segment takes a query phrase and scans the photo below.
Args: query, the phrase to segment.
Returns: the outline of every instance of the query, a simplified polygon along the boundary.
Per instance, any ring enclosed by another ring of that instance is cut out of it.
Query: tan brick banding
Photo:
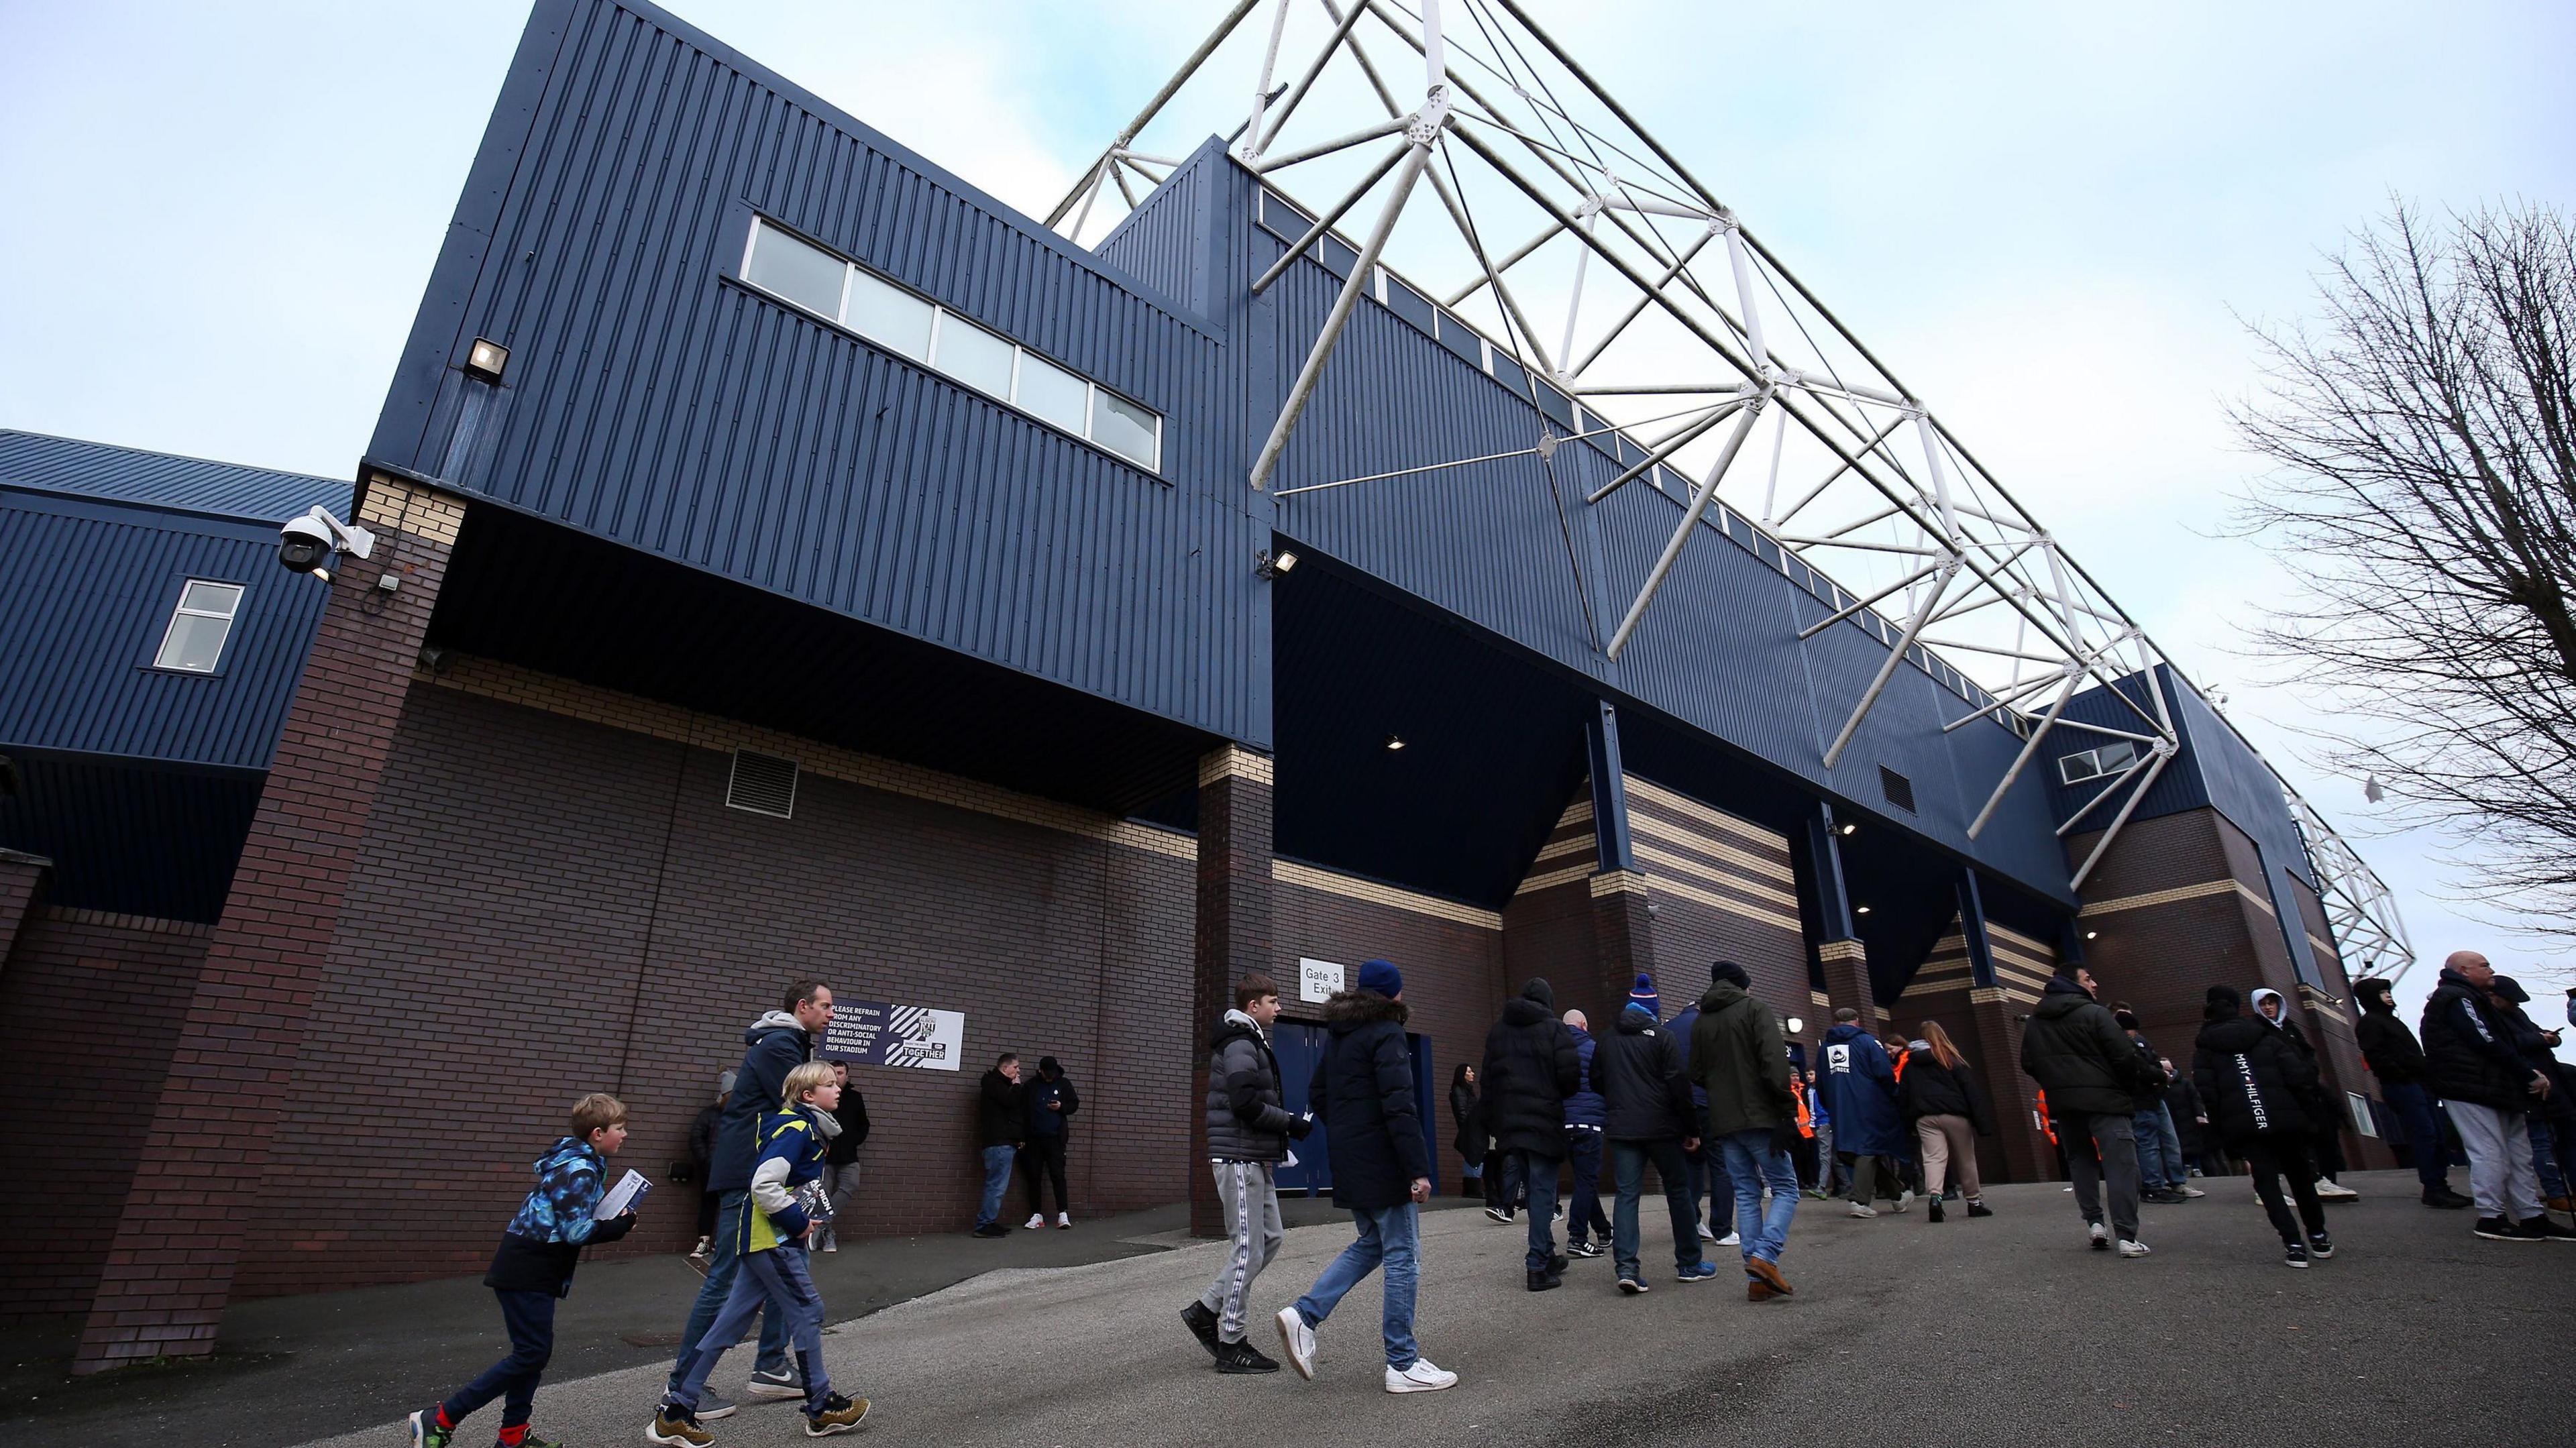
[[[1396,909],[1494,931],[1503,929],[1500,913],[1294,862],[1274,859],[1271,873],[1276,882],[1387,906]]]
[[[1275,763],[1272,758],[1234,745],[1226,745],[1202,758],[1198,772],[1198,784],[1205,786],[1227,777],[1237,777],[1265,786],[1275,786]]]
[[[712,751],[744,749],[795,759],[801,769],[855,784],[1183,859],[1196,859],[1197,842],[1189,836],[797,736],[553,676],[498,661],[449,652],[435,671],[420,667],[412,676],[418,681]],[[1237,750],[1243,758],[1269,764],[1260,756]]]
[[[1968,995],[1972,1003],[1981,1003],[2001,1001],[2035,1006],[2041,998],[2037,991],[2017,989],[2009,986],[1972,987]]]
[[[1525,878],[1515,890],[1516,897],[1530,894],[1587,879],[1595,873],[1594,864],[1589,858],[1581,863],[1551,871],[1533,874]]]
[[[1864,960],[1867,954],[1863,943],[1856,939],[1821,942],[1817,948],[1819,959],[1825,962],[1833,962],[1847,960]]]
[[[1653,888],[1738,917],[1797,935],[1802,928],[1795,915],[1786,915],[1704,889],[1665,875],[1656,875],[1651,880]]]
[[[379,474],[370,474],[357,510],[357,521],[369,526],[390,528],[410,536],[452,546],[458,537],[467,510],[464,498]]]
[[[2214,895],[2237,894],[2247,903],[2269,914],[2275,913],[2272,904],[2241,881],[2231,878],[2099,901],[2084,905],[2079,913],[2081,917],[2088,918]]]
[[[2303,1002],[2312,1010],[2348,1027],[2352,1024],[2350,1017],[2330,995],[2314,986],[2302,983],[2298,988],[2298,993]]]
[[[1687,855],[1639,842],[1632,845],[1638,860],[1661,867],[1659,875],[1666,871],[1676,872],[1714,883],[1794,912],[1798,906],[1794,891],[1748,881],[1739,875],[1720,870]]]
[[[1595,898],[1618,893],[1647,893],[1647,879],[1642,873],[1628,870],[1603,871],[1593,875],[1589,883],[1589,893]]]
[[[1784,871],[1788,845],[1786,837],[1633,775],[1625,775],[1622,780],[1630,796],[1733,835],[1781,855]]]
[[[215,929],[211,924],[95,910],[48,906],[41,912],[42,918],[67,924],[194,938],[209,938]]]
[[[1830,1008],[1830,998],[1825,991],[1811,989],[1810,994],[1811,1004],[1817,1008]]]

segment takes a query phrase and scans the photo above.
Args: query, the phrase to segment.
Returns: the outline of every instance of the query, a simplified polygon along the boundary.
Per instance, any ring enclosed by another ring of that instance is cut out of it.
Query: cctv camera
[[[329,566],[337,552],[346,551],[362,559],[371,555],[375,537],[363,528],[343,524],[325,509],[317,505],[310,512],[283,523],[278,554],[280,565],[292,572],[312,574],[327,584],[331,578]]]

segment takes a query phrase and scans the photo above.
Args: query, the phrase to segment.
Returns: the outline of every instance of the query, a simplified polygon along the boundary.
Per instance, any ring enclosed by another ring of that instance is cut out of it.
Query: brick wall
[[[636,1118],[623,1161],[661,1180],[750,1022],[799,974],[825,979],[841,997],[964,1010],[966,1067],[957,1073],[865,1068],[854,1074],[873,1118],[852,1229],[860,1235],[964,1228],[978,1189],[972,1118],[976,1077],[999,1049],[1059,1056],[1085,1096],[1068,1163],[1077,1212],[1124,1210],[1182,1198],[1188,1102],[1191,881],[1187,856],[1114,843],[1108,820],[1083,833],[850,782],[807,768],[789,821],[724,808],[730,754],[416,681],[288,1097],[238,1288],[249,1296],[477,1272],[578,1093],[616,1090]],[[693,1222],[676,1187],[617,1253],[682,1249]],[[613,699],[564,688],[550,702],[604,718]],[[986,798],[968,782],[918,778],[964,801]],[[768,739],[763,746],[796,758],[795,741]],[[520,678],[520,693],[538,699],[544,681]],[[1028,801],[1033,819],[1062,808]]]
[[[176,1036],[206,952],[211,927],[71,910],[39,909],[24,921],[0,976],[0,1129],[0,1156],[17,1188],[0,1194],[0,1323],[73,1317],[87,1308],[110,1246],[99,1226],[99,1203],[121,1203],[152,1120]]]

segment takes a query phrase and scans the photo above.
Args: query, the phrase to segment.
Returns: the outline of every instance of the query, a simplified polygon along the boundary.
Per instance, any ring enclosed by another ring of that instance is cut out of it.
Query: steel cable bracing
[[[1861,727],[1889,673],[1923,649],[1920,665],[1968,700],[1946,729],[1994,717],[2024,741],[1976,817],[1980,827],[2056,728],[2147,745],[2085,805],[2117,812],[2075,877],[2079,884],[2181,745],[2163,690],[2115,687],[2168,665],[2166,654],[1886,364],[1517,0],[1317,0],[1321,20],[1290,0],[1274,0],[1265,25],[1246,24],[1260,0],[1239,0],[1088,169],[1048,219],[1140,201],[1126,180],[1180,164],[1129,148],[1183,96],[1247,93],[1209,75],[1250,77],[1251,120],[1229,99],[1241,159],[1282,195],[1310,175],[1346,198],[1337,208],[1303,206],[1312,230],[1263,280],[1316,257],[1332,235],[1358,257],[1257,462],[1252,485],[1263,486],[1351,309],[1380,270],[1438,308],[1440,328],[1481,333],[1494,372],[1519,364],[1518,393],[1540,405],[1542,386],[1565,393],[1575,412],[1565,437],[1542,420],[1538,446],[1302,484],[1280,497],[1402,479],[1537,452],[1593,646],[1614,662],[1703,512],[1752,527],[1781,571],[1803,566],[1832,598],[1824,627],[1859,627],[1891,649],[1886,665],[1824,753],[1829,767]],[[1593,508],[1641,477],[1683,517],[1620,627],[1603,641],[1553,452],[1615,431],[1619,475],[1583,498]],[[2335,919],[2378,941],[2403,931],[2366,869],[2291,791]],[[1372,57],[1362,12],[1424,61],[1421,104]],[[1361,245],[1335,231],[1397,165],[1404,174]],[[1401,131],[1406,142],[1353,188],[1349,146]],[[1767,461],[1731,468],[1761,412],[1777,408]],[[2068,700],[2089,683],[2116,701],[2117,721],[2067,716]],[[1398,214],[1435,203],[1452,225],[1395,237]],[[1346,72],[1355,67],[1382,114],[1354,113]],[[1698,480],[1673,499],[1659,469]],[[1698,399],[1676,412],[1651,405],[1658,394]],[[1515,244],[1498,254],[1483,238],[1506,231]],[[1491,326],[1472,325],[1457,309],[1472,302]],[[1703,278],[1712,247],[1726,258]],[[1724,501],[1758,494],[1758,509]]]

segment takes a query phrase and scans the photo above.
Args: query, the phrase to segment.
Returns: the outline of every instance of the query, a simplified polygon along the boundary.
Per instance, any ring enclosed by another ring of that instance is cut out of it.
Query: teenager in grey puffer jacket
[[[1206,1290],[1180,1313],[1186,1325],[1214,1357],[1216,1370],[1225,1373],[1273,1373],[1279,1365],[1245,1342],[1247,1303],[1253,1280],[1284,1246],[1284,1226],[1277,1201],[1275,1171],[1289,1155],[1288,1140],[1305,1138],[1312,1131],[1312,1121],[1285,1111],[1279,1069],[1266,1032],[1281,1009],[1275,983],[1256,974],[1236,988],[1237,1005],[1225,1014],[1211,1043],[1204,1118],[1210,1167],[1231,1246]]]
[[[1277,1061],[1264,1031],[1242,1010],[1228,1010],[1212,1042],[1205,1110],[1209,1157],[1215,1160],[1277,1163],[1285,1159],[1289,1136],[1302,1133],[1306,1123],[1284,1109]]]

